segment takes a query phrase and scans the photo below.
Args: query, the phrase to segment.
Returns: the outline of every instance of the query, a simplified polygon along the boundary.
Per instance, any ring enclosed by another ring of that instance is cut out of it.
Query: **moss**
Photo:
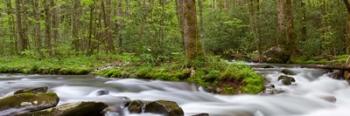
[[[168,116],[183,116],[184,114],[184,112],[179,105],[175,102],[170,101],[158,100],[160,101],[156,101],[146,104],[145,109],[144,109],[146,113],[148,112],[152,113],[161,114]]]
[[[56,106],[59,100],[58,96],[54,93],[36,93],[38,94],[30,93],[22,93],[20,94],[16,94],[12,96],[6,97],[0,100],[0,110],[3,110],[11,108],[19,108],[24,107],[22,103],[25,102],[29,102],[32,104],[30,105],[39,106],[43,105],[45,107],[51,107]]]

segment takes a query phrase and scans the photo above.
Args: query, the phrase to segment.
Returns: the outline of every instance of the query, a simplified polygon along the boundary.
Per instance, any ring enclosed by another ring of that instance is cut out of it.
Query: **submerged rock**
[[[278,80],[279,81],[281,81],[283,85],[291,85],[293,81],[294,83],[295,81],[296,80],[292,77],[287,76],[283,75],[279,77]]]
[[[145,109],[144,109],[146,113],[151,113],[162,114],[166,116],[184,116],[184,113],[180,106],[175,102],[171,101],[159,100],[157,101],[151,102],[147,104],[146,103]]]
[[[281,70],[282,73],[288,75],[296,75],[296,73],[291,70],[287,69],[285,69]]]
[[[23,89],[15,91],[14,94],[29,93],[37,94],[38,93],[46,93],[48,91],[48,87],[39,87],[35,88]]]
[[[195,114],[191,116],[209,116],[209,114],[207,113],[201,113],[199,114]]]
[[[41,111],[28,113],[21,115],[22,116],[104,116],[104,114],[103,110],[108,107],[106,104],[99,102],[80,102],[76,103],[69,103],[61,105],[57,107]]]
[[[53,93],[36,93],[38,94],[30,93],[18,93],[11,96],[9,96],[2,99],[0,99],[0,114],[9,115],[15,115],[24,113],[29,112],[37,111],[49,108],[54,107],[58,104],[59,100],[57,94]]]
[[[321,96],[323,97],[319,97],[322,99],[332,103],[335,103],[337,100],[335,96]]]

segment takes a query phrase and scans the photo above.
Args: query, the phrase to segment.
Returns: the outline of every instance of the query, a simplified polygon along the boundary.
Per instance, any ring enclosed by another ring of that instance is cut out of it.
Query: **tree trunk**
[[[260,8],[258,7],[260,7],[259,2],[261,1],[257,0],[249,0],[250,18],[250,26],[251,32],[255,41],[256,41],[257,48],[259,55],[259,61],[261,61],[260,57],[262,56],[262,50],[261,45],[262,47],[261,43],[262,43],[260,36],[259,29],[259,23],[258,25],[259,17],[259,12]]]
[[[278,31],[279,35],[277,40],[278,44],[277,45],[281,46],[286,52],[292,56],[294,54],[295,54],[296,49],[294,37],[293,26],[293,21],[292,4],[292,0],[277,0],[278,19]]]
[[[50,3],[51,12],[52,16],[51,14],[52,23],[51,21],[52,25],[52,38],[54,47],[56,45],[58,40],[57,41],[59,33],[58,32],[58,27],[59,23],[58,20],[59,22],[58,15],[58,6],[56,6],[55,0],[51,0]]]
[[[111,21],[111,0],[103,0],[102,2],[101,0],[101,5],[103,16],[105,34],[104,37],[105,45],[106,49],[105,47],[106,52],[114,52],[115,50],[114,44],[112,36]]]
[[[193,66],[195,62],[195,60],[200,60],[204,59],[204,53],[202,48],[201,47],[200,39],[198,35],[197,18],[196,11],[196,7],[195,0],[184,0],[182,6],[180,3],[180,5],[183,9],[183,15],[182,13],[183,19],[184,38],[185,50],[186,57],[190,66]]]
[[[23,6],[23,1],[21,0],[17,0],[15,1],[16,5],[16,22],[17,32],[18,48],[19,52],[21,52],[25,51],[28,47],[28,41],[27,36],[22,25],[24,25],[22,18],[23,14],[24,11],[22,10]]]
[[[51,57],[52,53],[52,42],[51,44],[52,40],[51,31],[52,31],[51,22],[51,17],[50,2],[49,0],[44,0],[44,4],[45,18],[45,41],[47,52]]]
[[[34,20],[35,18],[34,25],[34,36],[33,36],[35,43],[35,48],[37,52],[41,55],[42,55],[41,50],[40,50],[42,46],[41,47],[41,42],[40,29],[41,31],[40,27],[41,29],[40,22],[40,16],[41,14],[39,8],[40,8],[39,3],[39,1],[37,0],[32,0],[33,6]]]
[[[80,33],[79,35],[80,31],[79,29],[80,23],[80,0],[73,0],[73,12],[71,18],[72,16],[72,36],[73,40],[72,43],[74,47],[74,50],[77,51],[81,51],[80,46],[80,44],[81,42],[79,37]]]
[[[7,14],[9,17],[8,19],[9,29],[12,34],[10,34],[11,42],[11,44],[13,48],[11,52],[16,53],[17,53],[18,49],[17,44],[17,35],[16,31],[15,18],[13,13],[14,13],[12,5],[11,0],[6,0],[7,8]]]
[[[93,21],[94,23],[94,15],[95,11],[94,13],[95,7],[95,2],[92,2],[94,3],[89,6],[90,8],[90,12],[89,16],[90,14],[89,21],[89,30],[88,41],[87,54],[90,55],[93,53],[93,48],[92,41],[94,33],[94,27],[95,29],[94,25]]]
[[[301,26],[302,24],[301,31],[301,39],[302,41],[306,41],[308,37],[307,36],[307,28],[306,15],[306,11],[305,0],[300,0],[301,4],[300,2],[301,6],[300,5],[302,12]]]
[[[345,39],[346,37],[347,48],[346,46],[347,53],[350,53],[350,4],[348,0],[343,0],[344,3],[347,9],[347,13],[348,11],[347,16],[346,30]]]
[[[184,17],[183,4],[184,0],[176,0],[176,8],[178,20],[180,29],[181,37],[182,38],[184,38],[184,23],[183,21]],[[183,47],[185,50],[184,45],[185,45],[183,40],[182,43]]]

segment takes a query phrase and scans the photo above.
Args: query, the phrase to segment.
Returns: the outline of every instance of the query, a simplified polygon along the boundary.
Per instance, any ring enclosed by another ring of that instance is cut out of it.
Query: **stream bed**
[[[348,82],[331,78],[332,74],[320,69],[312,69],[293,67],[285,68],[276,66],[272,68],[255,68],[255,70],[265,76],[268,82],[266,92],[259,95],[218,95],[205,92],[202,88],[189,83],[179,82],[153,81],[134,79],[114,79],[99,77],[88,75],[73,76],[65,75],[35,75],[3,74],[0,75],[0,96],[5,96],[16,90],[26,88],[48,86],[50,91],[57,93],[60,99],[59,104],[81,101],[96,101],[103,102],[115,108],[115,112],[109,112],[105,114],[108,116],[128,116],[137,114],[130,114],[126,111],[122,109],[123,104],[129,100],[168,100],[177,102],[188,116],[201,113],[207,113],[211,116],[350,116],[350,87]],[[295,81],[290,85],[285,85],[277,79],[283,74],[282,69],[287,69],[296,74],[287,76],[295,78]],[[141,116],[148,115],[152,116],[155,114],[141,114]]]

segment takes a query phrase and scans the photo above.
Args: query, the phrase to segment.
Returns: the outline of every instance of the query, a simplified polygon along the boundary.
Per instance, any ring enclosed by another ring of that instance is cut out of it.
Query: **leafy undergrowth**
[[[8,57],[1,57],[0,60],[0,73],[15,73],[36,74],[57,74],[70,75],[87,74],[94,70],[94,67],[98,66],[99,64],[103,64],[104,62],[103,60],[99,60],[94,57],[82,57],[80,56],[64,58],[45,58],[41,59],[29,57],[10,56]]]
[[[186,68],[181,60],[179,60],[176,62],[169,62],[158,65],[147,64],[131,65],[118,66],[102,70],[96,71],[95,74],[108,77],[127,78],[151,79],[156,80],[179,81],[185,81],[197,84],[206,88],[208,91],[216,93],[225,94],[246,93],[255,94],[260,92],[264,90],[264,79],[249,67],[243,64],[236,63],[230,64],[215,57],[209,57],[207,63],[199,68],[194,69],[192,68]]]
[[[346,63],[348,58],[349,58],[349,55],[339,55],[337,56],[320,57],[308,58],[302,57],[298,57],[292,58],[291,62],[297,64],[321,64],[338,65],[342,65]]]

